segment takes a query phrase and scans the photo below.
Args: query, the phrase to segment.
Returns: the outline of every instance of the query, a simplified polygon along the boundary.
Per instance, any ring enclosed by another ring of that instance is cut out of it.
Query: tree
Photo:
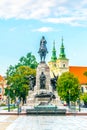
[[[7,83],[7,87],[5,93],[7,96],[9,91],[10,91],[10,95],[8,96],[12,97],[10,98],[15,100],[15,97],[17,97],[21,100],[23,101],[23,104],[26,100],[26,96],[28,95],[29,87],[29,82],[27,78],[26,77],[30,75],[34,75],[35,77],[36,73],[36,70],[35,69],[31,69],[31,68],[27,66],[21,66],[16,68],[14,67],[9,66],[11,67],[8,69],[11,69],[7,71],[7,78],[6,76]]]
[[[87,78],[87,71],[83,73]]]
[[[86,70],[83,74],[83,75],[87,77],[87,72]],[[87,86],[87,83],[85,83],[86,84]]]
[[[28,53],[25,57],[23,56],[20,58],[18,64],[14,65],[15,66],[10,65],[6,73],[6,77],[9,76],[13,75],[14,72],[15,74],[16,69],[21,66],[27,66],[33,69],[36,69],[38,64],[34,55],[31,54],[33,53]]]
[[[35,76],[36,74],[36,70],[35,70],[38,64],[36,60],[35,56],[30,53],[28,53],[25,57],[23,56],[20,58],[18,64],[14,65],[15,66],[10,65],[7,71],[6,76],[7,84],[7,88],[5,90],[5,95],[6,95],[10,94],[9,95],[13,101],[14,99],[15,101],[15,97],[17,97],[23,100],[23,103],[25,99],[26,101],[26,97],[28,93],[29,87],[29,83],[28,79],[24,78],[27,76],[31,75]]]
[[[21,66],[28,66],[33,69],[37,69],[36,68],[38,64],[34,55],[31,54],[33,53],[29,53],[24,57],[23,55],[19,60],[19,62],[16,66],[16,67]]]
[[[87,93],[83,93],[81,97],[81,98],[83,101],[85,106],[87,107]]]
[[[73,75],[73,74],[69,72],[66,72],[64,73],[58,78],[57,83],[57,87],[58,93],[61,99],[65,101],[69,104],[69,101],[71,101],[75,102],[77,99],[78,98],[79,98],[80,87],[79,83],[78,78]]]

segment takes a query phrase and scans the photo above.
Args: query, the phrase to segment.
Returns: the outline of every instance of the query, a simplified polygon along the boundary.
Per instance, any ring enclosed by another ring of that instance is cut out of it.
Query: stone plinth
[[[43,62],[44,63],[40,63],[37,68],[36,79],[36,84],[37,90],[40,90],[40,76],[42,72],[45,74],[46,78],[46,84],[45,89],[47,90],[51,89],[49,88],[50,86],[50,70],[47,64]]]
[[[46,93],[49,94],[50,92],[55,93],[54,94],[56,98],[54,99],[52,99],[52,101],[50,103],[54,105],[61,105],[61,103],[56,91],[54,92],[53,92],[52,87],[50,84],[50,78],[51,80],[50,75],[50,70],[47,64],[45,63],[40,63],[37,68],[36,77],[36,84],[34,88],[34,91],[31,90],[31,92],[30,90],[27,98],[27,105],[30,106],[35,106],[40,104],[41,103],[47,103],[50,101],[50,97],[46,98],[48,97],[39,98],[41,97],[37,98],[35,96],[37,95],[38,93],[38,95],[42,93]],[[46,78],[46,82],[45,87],[44,89],[40,88],[40,76],[42,72],[43,72]]]

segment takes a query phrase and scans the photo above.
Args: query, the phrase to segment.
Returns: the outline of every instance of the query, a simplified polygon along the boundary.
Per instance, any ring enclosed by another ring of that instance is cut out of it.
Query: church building
[[[66,56],[65,54],[65,50],[63,41],[63,37],[62,39],[61,42],[62,40],[61,44],[59,57],[57,58],[56,54],[55,41],[53,43],[53,48],[52,52],[51,61],[48,62],[48,63],[50,70],[50,74],[52,78],[55,73],[56,77],[58,75],[59,77],[62,73],[70,71],[68,72],[70,72],[74,74],[78,79],[80,83],[82,90],[82,92],[87,92],[87,78],[84,74],[86,71],[87,73],[87,67],[81,66],[69,66],[69,60]]]

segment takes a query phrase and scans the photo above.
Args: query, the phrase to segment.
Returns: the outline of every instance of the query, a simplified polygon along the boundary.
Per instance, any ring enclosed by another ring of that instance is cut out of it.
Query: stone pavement
[[[15,116],[3,115],[5,116],[1,115],[0,116],[0,130],[6,130],[7,127],[15,121],[18,117],[19,116]]]
[[[9,115],[0,115],[0,130],[87,130],[87,116],[29,116],[19,115],[20,116],[13,115],[15,116]]]
[[[5,110],[1,110],[0,113],[0,130],[87,130],[87,109],[80,109],[82,110],[81,112],[71,113],[70,116],[69,113],[66,115],[69,115],[69,116],[41,116],[37,115],[33,116],[34,115],[30,116],[32,115],[26,115],[25,111],[25,107],[24,109],[23,107],[22,112],[19,116],[16,109],[16,111],[13,111],[9,112]],[[79,115],[82,114],[81,116]]]

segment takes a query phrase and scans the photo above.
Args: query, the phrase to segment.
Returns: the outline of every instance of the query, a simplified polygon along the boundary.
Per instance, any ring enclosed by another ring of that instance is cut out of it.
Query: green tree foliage
[[[76,77],[72,74],[70,72],[66,72],[64,73],[58,78],[57,85],[58,95],[59,93],[60,98],[68,103],[69,103],[69,100],[74,102],[75,101],[76,101],[79,96],[80,88],[79,82],[77,77]]]
[[[87,107],[87,93],[83,93],[81,97],[81,100],[83,100],[85,106],[86,105]]]
[[[35,77],[36,73],[36,70],[34,69],[29,68],[31,67],[26,66],[22,66],[18,67],[16,70],[15,68],[15,72],[13,68],[9,68],[11,69],[7,72],[14,72],[9,74],[11,75],[7,75],[7,79],[6,77],[7,81],[7,85],[9,86],[7,86],[5,94],[8,95],[9,92],[11,99],[14,99],[15,101],[15,97],[17,97],[21,100],[23,101],[23,104],[25,100],[26,102],[26,96],[28,95],[29,85],[29,80],[25,77],[28,77],[30,75],[34,75]]]
[[[82,101],[83,100],[85,105],[87,106],[87,93],[83,93],[81,99],[82,97]],[[87,77],[87,72],[86,70],[83,74]],[[87,86],[87,83],[86,84]]]
[[[87,71],[83,73],[87,78]]]
[[[19,62],[17,66],[29,66],[31,68],[35,69],[36,68],[38,64],[36,60],[35,56],[30,53],[29,53],[24,57],[23,55],[19,60]]]
[[[36,60],[35,56],[30,53],[28,53],[25,57],[23,56],[20,58],[18,64],[17,64],[14,66],[10,65],[6,73],[6,76],[10,76],[14,74],[17,68],[21,66],[28,66],[33,69],[36,69],[38,64]]]
[[[29,53],[25,56],[27,57],[22,57],[20,58],[19,63],[14,66],[10,65],[7,71],[6,76],[7,84],[7,88],[5,90],[5,95],[8,95],[9,94],[11,98],[11,99],[15,100],[16,96],[17,97],[23,100],[23,103],[25,99],[26,101],[26,96],[28,95],[29,85],[29,81],[26,77],[30,76],[28,75],[32,75],[35,76],[36,75],[36,71],[35,68],[37,67],[38,63],[37,64],[35,56],[30,53]]]
[[[83,74],[83,75],[87,77],[87,72],[86,70]],[[87,83],[86,84],[87,86]]]

